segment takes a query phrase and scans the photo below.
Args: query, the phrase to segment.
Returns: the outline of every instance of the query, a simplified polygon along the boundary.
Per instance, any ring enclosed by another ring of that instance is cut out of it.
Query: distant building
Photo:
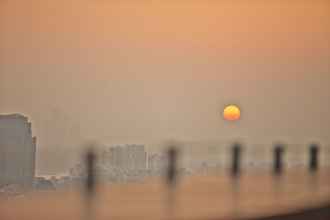
[[[103,163],[109,166],[116,167],[133,170],[140,169],[138,170],[146,169],[147,165],[147,156],[146,154],[144,145],[130,144],[126,144],[128,145],[116,145],[112,146],[104,151],[103,154]]]
[[[30,187],[32,186],[35,174],[35,166],[36,144],[36,138],[32,136],[31,128],[31,124],[26,117],[19,114],[11,114],[9,115],[0,115],[0,186],[11,184],[19,184],[25,187]]]
[[[161,171],[161,170],[165,169],[167,163],[167,159],[165,155],[163,154],[150,154],[148,158],[148,169],[157,171]]]
[[[146,169],[147,167],[147,163],[146,158],[147,160],[147,154],[146,154],[144,145],[140,145],[132,144],[134,145],[129,145],[127,146],[128,160],[128,169],[140,169],[138,170]]]

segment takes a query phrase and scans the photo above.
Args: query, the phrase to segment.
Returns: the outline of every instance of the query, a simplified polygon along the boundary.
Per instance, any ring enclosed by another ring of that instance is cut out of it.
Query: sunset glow
[[[19,113],[31,119],[33,135],[38,137],[39,148],[37,157],[38,173],[67,172],[80,151],[80,144],[91,139],[106,144],[142,143],[152,147],[166,139],[199,141],[204,140],[220,141],[236,137],[246,137],[250,142],[274,141],[269,139],[286,137],[299,140],[313,138],[330,142],[329,96],[330,92],[330,0],[268,1],[207,1],[199,0],[163,1],[35,0],[9,0],[0,2],[0,113],[5,114]]]

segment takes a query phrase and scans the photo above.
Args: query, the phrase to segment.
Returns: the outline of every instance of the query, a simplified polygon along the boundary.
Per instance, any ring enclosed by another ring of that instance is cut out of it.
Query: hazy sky
[[[38,138],[39,153],[69,151],[87,139],[96,139],[103,143],[142,143],[170,138],[194,140],[226,139],[230,137],[245,137],[249,139],[265,138],[277,140],[283,138],[302,140],[330,140],[330,64],[330,1],[300,0],[249,1],[241,0],[227,1],[179,0],[175,1],[153,0],[2,0],[0,4],[0,113],[20,112],[28,116],[33,123],[33,132]],[[223,106],[229,103],[240,104],[242,111],[242,119],[234,124],[222,121],[221,114]],[[39,154],[38,167],[45,165],[49,158],[41,159]]]

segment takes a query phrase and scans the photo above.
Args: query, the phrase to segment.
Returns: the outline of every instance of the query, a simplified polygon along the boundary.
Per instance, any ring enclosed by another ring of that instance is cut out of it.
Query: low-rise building
[[[102,160],[105,165],[112,167],[116,167],[124,169],[135,170],[142,170],[147,168],[147,156],[144,145],[132,144],[127,144],[125,145],[115,145],[110,147],[103,152]]]

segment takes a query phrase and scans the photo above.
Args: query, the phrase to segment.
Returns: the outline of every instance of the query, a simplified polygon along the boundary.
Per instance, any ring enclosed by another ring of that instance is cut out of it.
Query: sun
[[[241,112],[239,107],[236,105],[229,105],[225,107],[223,111],[223,116],[225,120],[230,121],[235,121],[239,120],[241,116]]]

